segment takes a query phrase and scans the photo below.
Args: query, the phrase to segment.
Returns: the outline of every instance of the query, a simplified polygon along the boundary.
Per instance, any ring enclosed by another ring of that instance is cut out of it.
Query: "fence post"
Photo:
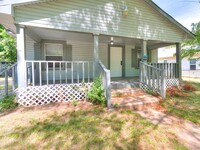
[[[5,73],[5,95],[8,96],[8,70],[6,70]]]
[[[165,71],[163,68],[161,71],[161,93],[162,99],[165,99],[166,97],[166,78]]]
[[[15,86],[15,67],[13,67],[12,70],[12,89],[13,93],[16,87]]]
[[[110,108],[111,106],[111,90],[110,77],[110,72],[108,69],[106,72],[106,93],[107,103],[107,107]]]

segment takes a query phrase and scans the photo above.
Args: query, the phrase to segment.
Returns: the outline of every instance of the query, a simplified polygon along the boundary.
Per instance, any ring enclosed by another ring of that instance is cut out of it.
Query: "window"
[[[140,60],[141,55],[140,57],[141,53],[140,50],[132,49],[131,58],[132,56],[131,61],[131,65],[133,68],[138,69],[140,64],[141,58]]]
[[[44,44],[45,55],[45,59],[48,61],[62,61],[63,59],[63,44],[47,43]],[[49,63],[49,67],[53,67],[53,63]],[[55,67],[59,67],[59,63],[57,63],[56,62]]]
[[[196,59],[191,59],[190,62],[190,70],[196,70]]]

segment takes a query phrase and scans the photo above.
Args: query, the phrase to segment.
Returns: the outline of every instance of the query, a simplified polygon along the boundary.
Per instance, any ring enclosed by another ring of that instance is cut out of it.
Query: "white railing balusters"
[[[71,62],[71,83],[73,83],[73,69],[74,67],[73,62]]]
[[[55,62],[53,62],[53,83],[55,86]]]
[[[34,87],[35,85],[35,76],[34,67],[34,63],[32,61],[31,65],[32,71],[32,83]]]
[[[42,84],[42,73],[41,62],[39,62],[39,77],[40,87]]]
[[[79,62],[77,62],[77,66],[76,70],[77,74],[77,81],[79,84]]]
[[[90,63],[94,63],[93,62],[85,61],[26,61],[25,66],[26,64],[26,73],[32,74],[30,82],[31,82],[30,85],[34,86],[38,85],[42,86],[43,85],[55,84],[72,83],[88,82],[92,81],[90,79],[90,72],[92,72],[91,68],[90,67]],[[26,75],[27,79],[26,78],[27,82],[29,78],[29,75],[28,74]],[[37,74],[38,76],[35,75],[35,72],[39,72]],[[51,68],[50,66],[49,64],[51,64]],[[39,67],[34,67],[37,66]],[[87,74],[88,72],[88,76]]]
[[[61,62],[59,63],[60,75],[60,84],[62,84],[62,73],[61,66]]]
[[[90,82],[90,74],[89,69],[90,71],[89,65],[89,61],[88,63],[88,82]]]
[[[82,82],[85,82],[85,74],[84,70],[85,64],[86,63],[82,62]]]
[[[164,98],[165,98],[165,94],[166,95],[164,90],[166,90],[162,88],[167,85],[165,85],[166,82],[162,80],[165,80],[164,67],[163,65],[162,67],[164,68],[160,69],[156,67],[160,67],[162,66],[157,64],[156,65],[151,63],[148,64],[143,62],[140,62],[141,73],[140,76],[140,87],[148,91],[148,90],[152,89],[151,90],[155,91],[159,94]]]
[[[66,83],[68,83],[67,79],[68,79],[67,77],[68,73],[67,75],[68,70],[67,72],[68,68],[68,64],[69,63],[65,62],[65,75]]]
[[[49,64],[48,66],[49,63],[47,61],[46,66],[46,82],[48,86],[49,84]]]

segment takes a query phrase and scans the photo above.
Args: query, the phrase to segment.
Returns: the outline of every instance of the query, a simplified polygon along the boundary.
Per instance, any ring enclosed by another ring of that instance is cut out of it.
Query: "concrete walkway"
[[[200,126],[198,126],[191,122],[175,117],[172,116],[162,112],[153,109],[149,109],[147,110],[137,111],[140,115],[153,123],[157,125],[166,127],[166,128],[174,133],[180,142],[184,144],[188,149],[193,150],[200,150]]]
[[[120,108],[125,108],[133,110],[143,110],[149,107],[153,107],[158,105],[160,100],[159,98],[155,97],[144,92],[142,89],[138,88],[125,88],[121,89],[112,89],[111,95],[112,93],[111,101],[114,107],[115,106],[116,106]]]

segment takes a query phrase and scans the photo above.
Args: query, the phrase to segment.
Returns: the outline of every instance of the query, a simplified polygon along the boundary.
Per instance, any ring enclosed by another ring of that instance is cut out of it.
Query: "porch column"
[[[181,53],[181,43],[176,43],[176,62],[178,65],[177,70],[177,74],[180,82],[182,82],[182,66]]]
[[[147,41],[142,39],[141,42],[141,61],[143,62],[147,62]]]
[[[17,35],[16,33],[17,43],[17,70],[18,86],[19,88],[23,88],[26,87],[26,72],[25,65],[26,67],[25,62],[25,30],[23,26],[21,26],[17,25],[16,27]]]
[[[94,44],[93,59],[93,74],[94,78],[98,76],[98,70],[99,56],[99,34],[93,34]]]

